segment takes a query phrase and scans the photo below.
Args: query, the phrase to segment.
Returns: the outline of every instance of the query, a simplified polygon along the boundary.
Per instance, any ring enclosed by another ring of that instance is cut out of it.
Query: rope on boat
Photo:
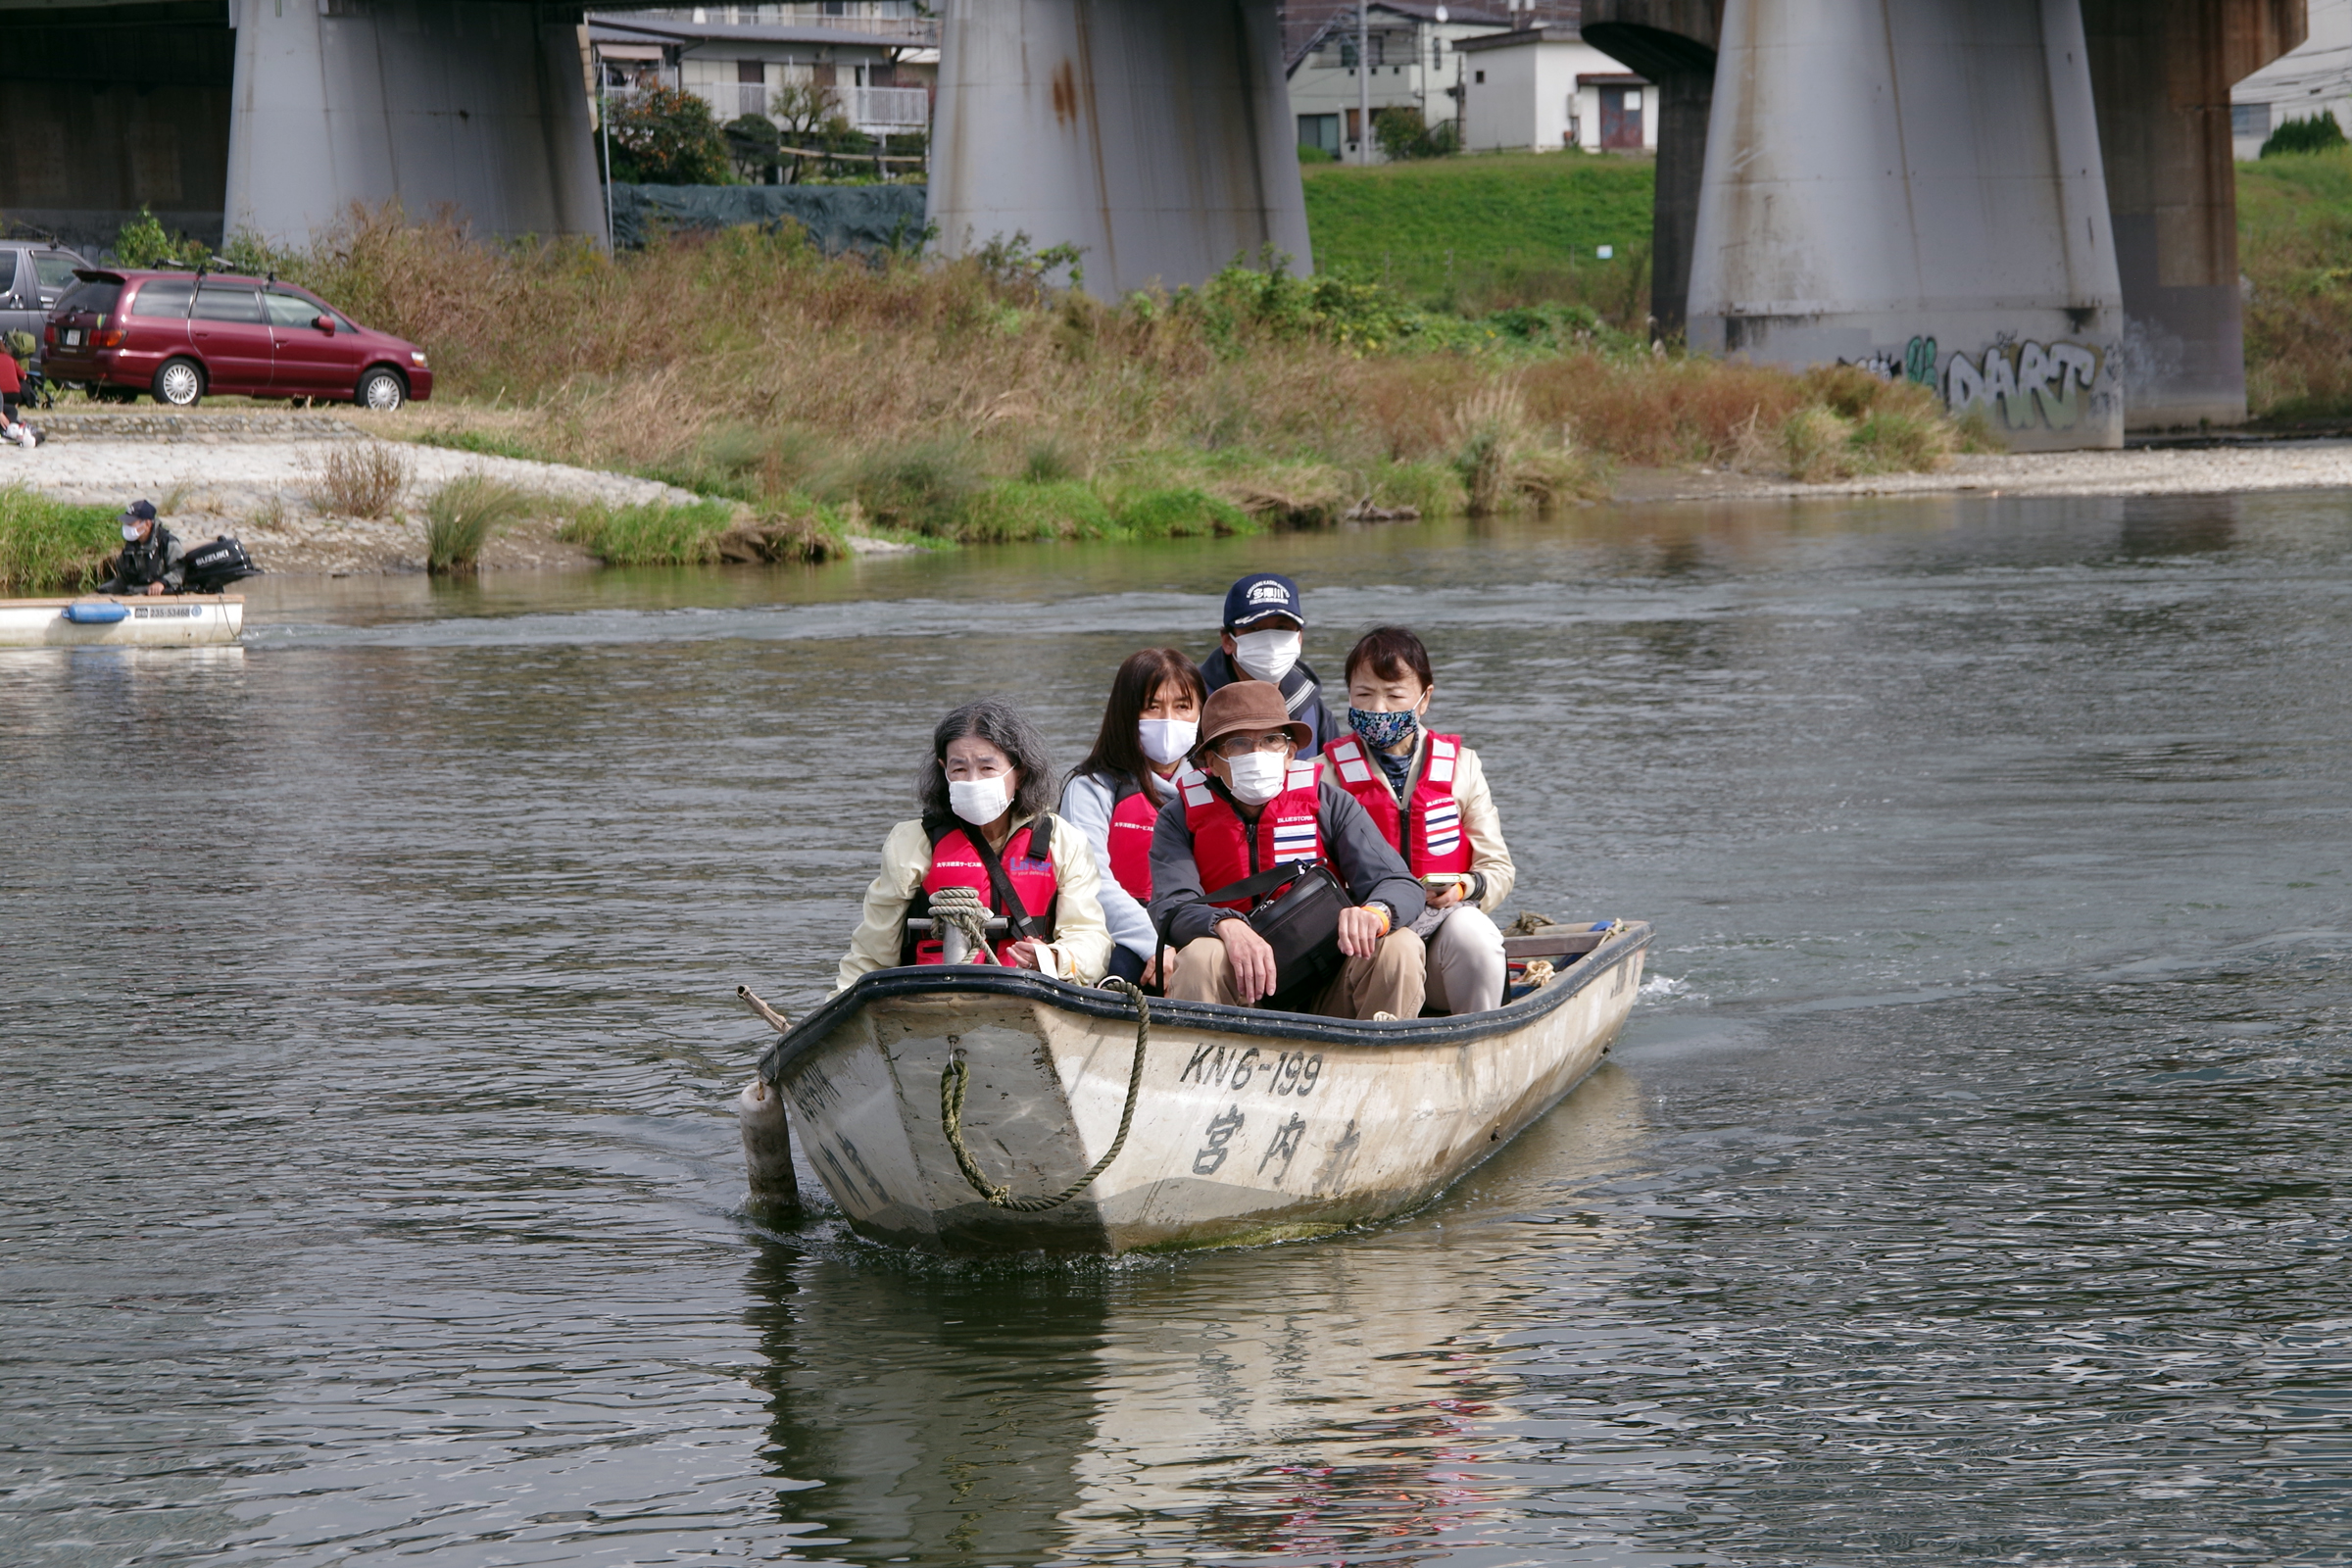
[[[1138,1019],[1137,1036],[1124,1107],[1116,1135],[1106,1152],[1079,1178],[1057,1194],[1043,1198],[1013,1198],[1006,1186],[990,1184],[974,1161],[964,1142],[960,1121],[969,1071],[961,1057],[952,1056],[941,1078],[941,1112],[943,1129],[958,1165],[968,1184],[992,1206],[1026,1213],[1042,1212],[1058,1206],[1084,1192],[1118,1156],[1128,1136],[1139,1101],[1150,1029],[1148,1003],[1143,989],[1117,977],[1109,977],[1102,985],[1125,991],[1136,1004]]]
[[[987,923],[991,912],[982,902],[976,888],[950,886],[930,894],[929,912],[934,921],[934,936],[944,936],[944,926],[954,925],[968,939],[970,953],[967,961],[979,963],[996,963],[1000,961],[988,939]]]

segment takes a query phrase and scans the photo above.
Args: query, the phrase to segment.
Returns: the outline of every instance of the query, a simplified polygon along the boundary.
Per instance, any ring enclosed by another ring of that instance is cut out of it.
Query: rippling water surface
[[[1013,551],[785,571],[494,579],[481,590],[265,579],[243,651],[0,653],[0,1563],[40,1565],[709,1563],[2199,1564],[2352,1562],[2352,1291],[2346,1280],[2352,539],[2345,497],[1593,512],[1555,525],[1386,531],[1147,550]],[[1116,659],[1145,641],[1198,644],[1233,575],[1264,564],[1303,579],[1327,675],[1358,626],[1406,618],[1437,651],[1440,719],[1483,749],[1522,869],[1521,907],[1657,921],[1647,997],[1614,1056],[1559,1109],[1424,1213],[1341,1240],[1109,1265],[942,1265],[868,1248],[824,1214],[787,1235],[748,1223],[728,1100],[763,1042],[727,994],[748,979],[796,1011],[820,997],[936,713],[987,689],[1028,701],[1075,760]]]

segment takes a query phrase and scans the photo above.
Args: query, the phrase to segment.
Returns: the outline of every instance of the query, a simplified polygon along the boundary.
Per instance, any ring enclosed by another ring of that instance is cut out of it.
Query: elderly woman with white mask
[[[1296,582],[1279,574],[1263,572],[1247,576],[1234,583],[1226,596],[1220,648],[1200,666],[1207,690],[1211,693],[1241,678],[1261,681],[1277,687],[1291,719],[1307,727],[1307,735],[1297,751],[1299,758],[1312,758],[1341,732],[1327,706],[1318,675],[1301,658],[1304,621],[1302,596]]]
[[[1054,773],[1041,736],[1026,718],[1002,700],[982,699],[953,710],[937,726],[930,758],[917,778],[922,816],[894,826],[884,845],[881,869],[865,895],[862,919],[837,971],[837,990],[874,969],[947,962],[945,933],[929,929],[932,899],[977,900],[983,915],[1004,925],[990,932],[994,961],[1090,984],[1103,977],[1111,944],[1100,899],[1098,862],[1082,832],[1046,809],[1053,797]]]

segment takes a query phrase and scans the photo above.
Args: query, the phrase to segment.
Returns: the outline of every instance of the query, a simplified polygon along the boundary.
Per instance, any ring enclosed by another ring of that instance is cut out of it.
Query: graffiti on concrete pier
[[[1905,380],[1936,389],[1952,416],[1963,416],[1978,407],[1999,427],[2010,431],[2074,429],[2087,417],[2109,414],[2116,396],[2107,349],[2094,345],[2066,341],[2046,343],[2004,336],[1975,355],[1955,351],[1940,357],[1935,336],[1913,336],[1900,354],[1888,348],[1849,363],[1890,381]]]

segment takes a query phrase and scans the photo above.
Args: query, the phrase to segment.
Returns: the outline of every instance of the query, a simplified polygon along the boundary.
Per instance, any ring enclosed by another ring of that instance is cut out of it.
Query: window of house
[[[2268,103],[2232,104],[2231,111],[2231,134],[2235,137],[2267,137],[2272,131],[2272,105]]]
[[[1341,146],[1340,115],[1334,114],[1302,115],[1298,116],[1298,142],[1301,147],[1312,147],[1337,156]]]
[[[1474,83],[1483,85],[1486,81],[1486,73],[1482,70],[1474,72]]]

